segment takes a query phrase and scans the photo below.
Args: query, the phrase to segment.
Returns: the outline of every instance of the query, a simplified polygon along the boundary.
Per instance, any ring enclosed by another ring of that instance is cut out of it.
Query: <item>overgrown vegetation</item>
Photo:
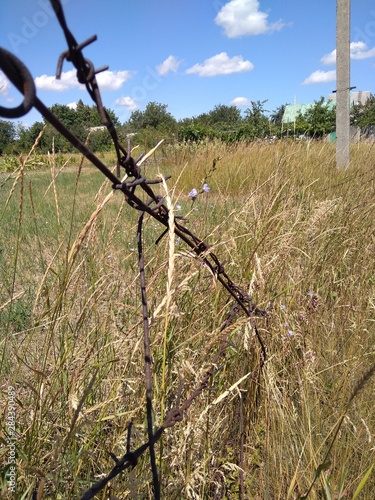
[[[182,142],[197,142],[209,139],[218,139],[223,142],[232,143],[258,139],[305,135],[307,137],[321,138],[335,129],[335,109],[328,108],[322,96],[304,115],[298,114],[295,124],[283,124],[282,121],[285,105],[280,106],[270,114],[265,108],[267,101],[255,101],[242,113],[236,106],[217,105],[210,111],[194,117],[177,120],[167,111],[167,105],[154,102],[148,103],[144,111],[133,111],[128,121],[121,125],[113,110],[107,110],[121,138],[125,141],[129,134],[147,149],[153,147],[160,138],[167,138]],[[8,154],[26,152],[30,149],[41,130],[45,127],[45,131],[37,149],[41,154],[50,151],[53,139],[55,150],[60,153],[74,152],[73,146],[55,131],[51,125],[45,122],[35,122],[29,129],[10,121],[0,120],[0,154]],[[80,99],[75,109],[57,103],[51,107],[52,112],[80,139],[84,140],[89,130],[94,128],[90,136],[89,146],[91,150],[98,152],[110,151],[112,146],[110,135],[106,130],[101,130],[100,118],[95,106],[85,105]],[[375,125],[375,99],[373,95],[366,103],[353,106],[351,114],[351,124],[360,128],[363,133],[370,132]]]
[[[255,322],[267,348],[267,361],[260,373],[254,373],[260,355],[251,325],[240,315],[224,337],[219,330],[231,306],[226,293],[180,241],[175,240],[172,267],[168,235],[155,245],[163,229],[150,219],[144,228],[151,323],[155,424],[160,425],[164,412],[191,393],[204,376],[216,351],[226,342],[226,354],[208,388],[185,415],[182,422],[167,431],[156,449],[163,498],[209,498],[298,499],[308,492],[311,499],[352,498],[371,498],[375,483],[371,468],[375,462],[372,370],[375,364],[374,154],[372,145],[360,144],[352,150],[352,167],[344,172],[335,169],[335,146],[316,142],[240,143],[232,144],[211,141],[167,146],[144,166],[148,178],[172,173],[168,191],[176,214],[185,214],[194,232],[206,240],[226,264],[226,270],[269,315]],[[114,464],[109,452],[121,457],[126,452],[128,423],[133,422],[132,449],[147,441],[144,394],[142,313],[138,280],[135,229],[138,215],[125,204],[120,192],[106,198],[112,188],[93,167],[76,157],[51,155],[42,157],[47,167],[36,171],[24,170],[30,159],[24,157],[16,170],[0,175],[0,299],[2,463],[7,464],[6,432],[7,387],[15,387],[17,406],[17,498],[70,498],[78,498],[91,484],[109,472]],[[117,476],[97,498],[152,498],[149,460],[144,456],[133,470]],[[2,468],[2,496],[6,498],[6,467]],[[115,164],[114,154],[103,156],[108,165]],[[195,187],[199,194],[193,199],[187,195]]]
[[[351,123],[361,128],[362,131],[366,131],[365,130],[375,126],[375,96],[372,94],[365,104],[356,104],[352,109],[351,119]]]

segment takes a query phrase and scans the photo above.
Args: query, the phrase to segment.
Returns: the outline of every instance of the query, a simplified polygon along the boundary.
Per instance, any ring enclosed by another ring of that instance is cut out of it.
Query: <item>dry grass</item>
[[[290,143],[226,146],[210,143],[198,146],[171,146],[163,150],[164,160],[150,159],[144,164],[147,177],[156,177],[159,163],[161,173],[174,175],[160,190],[176,213],[188,214],[188,227],[214,247],[232,279],[249,291],[259,306],[269,311],[269,318],[256,320],[269,356],[259,377],[254,372],[259,364],[259,350],[251,327],[241,317],[229,328],[227,354],[210,387],[185,415],[183,422],[166,432],[161,443],[156,446],[163,498],[210,498],[297,499],[307,492],[316,475],[309,499],[352,498],[362,478],[375,461],[372,368],[375,364],[374,173],[374,149],[366,144],[353,148],[351,170],[335,171],[333,146],[320,143]],[[32,491],[39,489],[39,498],[76,498],[114,466],[109,451],[121,457],[126,451],[127,424],[134,421],[133,448],[148,440],[146,426],[142,320],[136,249],[136,215],[123,201],[119,193],[107,200],[110,185],[86,162],[76,171],[66,165],[60,172],[50,154],[50,171],[25,172],[23,168],[2,182],[0,194],[0,252],[1,403],[2,423],[7,414],[7,386],[17,389],[17,476],[18,498],[32,498]],[[160,425],[164,413],[174,405],[182,382],[182,400],[198,385],[223,340],[219,330],[230,308],[226,294],[170,230],[156,247],[154,243],[164,229],[148,218],[144,229],[153,359],[155,426]],[[151,474],[147,456],[133,470],[119,475],[97,498],[151,498]],[[194,204],[186,194],[194,187],[199,190],[206,179],[212,191],[200,194]],[[374,474],[368,476],[361,498],[370,498],[375,488]],[[6,464],[8,449],[3,438],[0,453]],[[7,490],[3,473],[3,497]]]

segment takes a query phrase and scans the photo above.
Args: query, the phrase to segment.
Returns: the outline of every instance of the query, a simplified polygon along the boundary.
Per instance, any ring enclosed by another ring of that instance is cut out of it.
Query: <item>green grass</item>
[[[375,364],[375,303],[374,228],[375,200],[374,149],[368,143],[353,147],[351,169],[336,171],[334,146],[327,144],[282,142],[273,144],[166,146],[147,162],[144,170],[148,178],[172,173],[168,189],[177,214],[186,215],[188,228],[212,246],[233,281],[247,290],[259,307],[267,310],[269,316],[255,321],[267,350],[267,361],[259,374],[260,351],[252,328],[240,315],[227,333],[228,347],[208,390],[199,397],[176,426],[168,430],[156,447],[163,498],[212,498],[297,499],[305,494],[317,475],[308,497],[312,499],[352,498],[363,479],[359,498],[367,499],[375,489],[374,473],[365,474],[375,464],[372,368]],[[58,161],[51,155],[42,169],[0,173],[0,318],[1,422],[6,418],[8,386],[17,389],[17,498],[32,498],[32,491],[39,487],[40,498],[77,498],[91,485],[114,467],[109,451],[120,457],[126,453],[127,425],[133,421],[132,449],[147,441],[142,317],[137,260],[136,228],[138,213],[125,204],[118,191],[98,213],[94,212],[112,189],[99,172],[77,156]],[[155,247],[155,242],[164,229],[148,217],[144,229],[147,289],[151,319],[151,341],[155,427],[161,424],[162,412],[174,407],[182,383],[182,402],[201,382],[224,338],[219,329],[231,308],[227,294],[177,238],[175,242],[174,270],[168,269],[171,259],[168,235]],[[97,498],[152,498],[152,479],[147,453],[133,470],[117,476]],[[200,194],[194,204],[187,194],[194,187],[199,190],[206,179],[211,192]],[[2,423],[1,462],[7,463],[8,450],[5,440],[7,429]],[[115,156],[107,154],[102,159],[112,168]],[[8,495],[3,469],[2,496]],[[366,384],[357,384],[367,372]],[[165,195],[161,185],[155,189]]]

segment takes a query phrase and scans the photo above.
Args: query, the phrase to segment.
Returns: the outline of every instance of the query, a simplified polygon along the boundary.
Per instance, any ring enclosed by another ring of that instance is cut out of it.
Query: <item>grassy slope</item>
[[[240,316],[228,335],[227,354],[210,387],[185,415],[184,421],[168,431],[157,449],[164,498],[237,498],[241,488],[245,498],[295,498],[306,492],[326,454],[342,415],[346,414],[329,455],[329,464],[314,486],[309,498],[350,498],[365,472],[374,462],[373,380],[368,381],[346,409],[358,381],[374,363],[374,150],[366,144],[352,150],[353,165],[349,171],[335,171],[333,146],[317,143],[282,143],[266,145],[256,143],[232,148],[213,143],[201,147],[165,147],[162,158],[146,165],[146,176],[154,177],[160,164],[161,173],[174,175],[168,183],[172,200],[189,219],[188,227],[213,246],[233,280],[248,290],[258,306],[269,311],[269,318],[256,320],[269,356],[260,376],[255,376],[260,353],[252,330]],[[127,423],[134,421],[133,447],[146,441],[144,393],[143,341],[136,247],[137,214],[116,193],[87,228],[86,223],[111,189],[96,170],[85,163],[78,177],[78,166],[66,166],[51,184],[59,169],[49,157],[50,169],[1,177],[0,204],[0,248],[1,414],[6,415],[7,386],[15,386],[19,405],[17,409],[18,441],[17,477],[20,492],[30,496],[38,477],[45,477],[40,486],[45,498],[75,498],[113,466],[108,450],[121,457],[125,452]],[[219,329],[228,312],[227,295],[177,239],[169,302],[165,302],[168,271],[168,237],[155,247],[154,243],[162,231],[153,220],[145,221],[146,271],[150,309],[154,382],[155,422],[160,425],[162,408],[175,405],[179,384],[183,381],[182,399],[189,394],[202,378],[222,340]],[[134,470],[118,476],[101,499],[112,493],[119,498],[147,498],[151,490],[149,463],[145,455]],[[194,186],[199,190],[206,177],[211,189],[192,203],[187,194]],[[363,499],[375,489],[374,473],[365,486]],[[224,392],[246,374],[246,380],[228,394]],[[6,458],[7,449],[3,444],[0,453]],[[214,403],[224,393],[227,398]]]

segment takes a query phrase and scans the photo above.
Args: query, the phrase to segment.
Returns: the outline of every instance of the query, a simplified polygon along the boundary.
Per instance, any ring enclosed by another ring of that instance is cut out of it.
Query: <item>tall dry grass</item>
[[[249,292],[258,306],[268,311],[268,318],[255,320],[268,352],[262,372],[258,372],[260,354],[252,327],[240,315],[228,331],[226,353],[206,392],[194,402],[181,423],[167,431],[156,449],[163,498],[211,498],[298,499],[308,492],[311,499],[353,498],[360,488],[360,498],[370,498],[375,488],[374,474],[366,474],[375,462],[373,395],[375,278],[374,263],[374,150],[370,144],[353,147],[351,169],[336,171],[333,146],[324,143],[283,143],[227,146],[217,143],[168,147],[163,150],[164,158],[150,158],[143,167],[148,177],[171,173],[174,177],[159,189],[176,215],[187,215],[189,229],[208,242],[226,266],[226,273]],[[78,498],[94,482],[107,474],[114,464],[109,451],[120,457],[126,452],[128,423],[133,421],[132,448],[147,441],[142,320],[136,249],[137,216],[117,193],[107,200],[112,187],[86,162],[58,169],[53,153],[48,158],[50,169],[29,173],[23,167],[1,181],[0,265],[1,391],[2,423],[7,413],[7,387],[15,387],[17,399],[17,498],[71,498]],[[160,425],[166,412],[199,385],[223,339],[220,329],[231,307],[226,293],[170,230],[156,247],[155,242],[163,231],[153,219],[146,219],[144,229],[147,289],[151,327],[154,416],[155,427]],[[117,476],[97,498],[152,498],[151,470],[146,456],[133,470]],[[187,195],[194,186],[199,192],[204,181],[212,188],[193,201]],[[2,424],[1,458],[7,461],[6,426]],[[6,471],[3,467],[2,494],[7,496]]]

